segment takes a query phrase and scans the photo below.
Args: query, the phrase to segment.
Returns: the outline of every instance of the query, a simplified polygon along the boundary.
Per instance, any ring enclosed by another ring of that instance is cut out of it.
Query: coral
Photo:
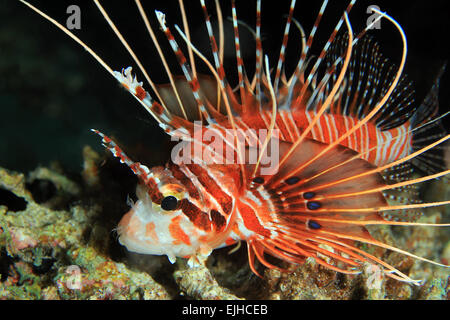
[[[2,268],[2,280],[0,284],[0,299],[167,299],[172,296],[148,274],[131,270],[125,264],[114,261],[85,239],[85,233],[91,223],[91,218],[99,209],[98,205],[87,206],[80,204],[71,204],[69,210],[53,210],[49,204],[61,203],[60,199],[53,199],[41,204],[36,203],[32,195],[26,188],[26,180],[23,174],[16,174],[0,168],[0,188],[26,200],[26,209],[14,212],[8,209],[8,203],[4,206],[0,206],[0,264]],[[28,179],[47,179],[55,184],[57,192],[55,198],[67,198],[67,194],[78,195],[81,191],[77,184],[61,174],[46,168],[39,168],[30,174]],[[99,237],[100,227],[89,238]]]
[[[234,295],[227,289],[220,286],[214,278],[208,268],[204,266],[191,267],[184,268],[175,272],[174,275],[176,281],[183,293],[196,299],[220,300],[224,299],[231,300],[240,299]]]
[[[378,267],[368,264],[361,275],[343,275],[323,268],[312,259],[308,259],[304,265],[296,267],[289,274],[256,266],[264,278],[257,277],[248,266],[245,244],[230,254],[231,248],[216,249],[203,266],[188,268],[186,259],[180,259],[173,265],[168,262],[166,257],[134,254],[119,245],[113,230],[123,214],[127,211],[126,198],[132,191],[136,182],[135,177],[115,159],[104,159],[87,146],[83,151],[84,168],[78,176],[67,176],[59,166],[53,164],[50,168],[40,167],[26,175],[0,168],[0,299],[239,299],[447,299],[449,295],[448,269],[437,267],[394,252],[362,245],[361,247],[380,257],[414,279],[424,279],[423,284],[419,287],[393,280],[380,273]],[[371,229],[371,233],[380,240],[403,248],[421,256],[446,263],[450,260],[450,242],[444,228],[392,228],[384,226]],[[445,212],[434,209],[427,212],[421,221],[432,223],[440,222]]]

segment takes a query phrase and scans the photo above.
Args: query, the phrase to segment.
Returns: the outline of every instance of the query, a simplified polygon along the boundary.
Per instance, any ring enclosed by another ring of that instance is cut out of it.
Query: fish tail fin
[[[411,119],[411,124],[413,135],[412,146],[414,151],[418,150],[442,138],[446,135],[447,131],[441,120],[448,115],[450,111],[438,117],[439,107],[439,87],[441,78],[446,68],[446,62],[440,69],[435,81],[431,89]],[[445,155],[449,150],[450,145],[447,142],[416,157],[412,162],[414,167],[427,174],[435,173],[447,169],[448,165],[445,160]]]

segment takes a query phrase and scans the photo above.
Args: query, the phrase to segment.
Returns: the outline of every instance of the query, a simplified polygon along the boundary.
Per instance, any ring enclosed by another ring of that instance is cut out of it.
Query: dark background
[[[19,171],[27,171],[56,160],[71,172],[80,172],[82,165],[81,152],[84,144],[102,152],[100,141],[89,129],[96,128],[115,138],[129,155],[149,165],[162,164],[167,160],[169,140],[156,123],[131,96],[76,43],[51,24],[19,2],[11,0],[0,0],[0,7],[0,157],[0,166]],[[386,1],[358,1],[349,16],[354,32],[362,31],[369,16],[365,11],[369,5],[376,4],[399,22],[407,33],[409,49],[406,72],[415,83],[417,103],[421,102],[431,86],[438,69],[450,56],[448,40],[450,11],[446,0]],[[136,65],[113,33],[92,1],[32,1],[33,4],[63,24],[67,20],[66,7],[75,3],[81,7],[81,30],[75,30],[76,34],[95,50],[115,70]],[[103,5],[146,67],[153,80],[162,83],[168,81],[133,0],[116,1],[103,1]],[[262,5],[263,44],[272,66],[276,62],[290,0],[265,0]],[[386,20],[382,20],[382,29],[369,32],[381,43],[382,52],[394,62],[400,62],[402,44],[398,31]],[[313,52],[317,53],[324,44],[348,3],[347,1],[330,1],[318,32]],[[205,52],[209,44],[199,1],[184,0],[195,44]],[[176,23],[182,26],[177,0],[153,1],[142,0],[143,4],[154,28],[158,31],[154,8],[166,13],[169,27]],[[308,35],[321,5],[321,1],[298,1],[295,13]],[[237,1],[238,17],[253,27],[255,19],[255,1]],[[241,29],[241,39],[248,70],[251,75],[254,44],[248,32]],[[450,108],[450,71],[447,71],[441,83],[440,98],[442,113]],[[291,35],[287,54],[288,68],[297,62],[299,33],[295,31]],[[232,83],[235,76],[233,43],[230,43],[225,66]],[[176,74],[180,73],[162,32],[157,32]],[[222,1],[224,17],[231,16],[230,1]],[[206,1],[213,20],[216,14],[213,1]],[[145,80],[138,71],[138,80]]]

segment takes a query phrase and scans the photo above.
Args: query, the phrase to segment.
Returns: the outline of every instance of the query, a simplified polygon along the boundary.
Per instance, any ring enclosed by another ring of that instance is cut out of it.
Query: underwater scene
[[[235,0],[95,1],[32,1],[6,0],[0,7],[0,158],[0,300],[446,300],[450,299],[450,189],[448,177],[450,167],[449,130],[450,92],[449,45],[441,30],[449,30],[450,13],[447,1],[347,1]]]

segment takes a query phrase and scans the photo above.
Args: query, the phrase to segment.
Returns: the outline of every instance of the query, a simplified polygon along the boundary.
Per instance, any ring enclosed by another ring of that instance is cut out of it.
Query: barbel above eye
[[[164,198],[163,199],[161,203],[161,208],[164,210],[169,211],[174,210],[177,208],[178,200],[176,197],[171,195]]]

